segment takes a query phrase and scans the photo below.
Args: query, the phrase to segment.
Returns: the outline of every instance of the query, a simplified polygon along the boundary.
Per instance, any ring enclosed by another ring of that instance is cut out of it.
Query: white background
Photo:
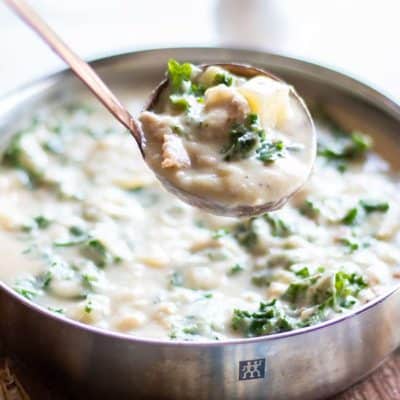
[[[400,0],[185,0],[28,0],[59,34],[83,57],[90,58],[137,48],[186,45],[229,45],[265,49],[322,63],[339,69],[370,83],[400,101]],[[56,69],[63,68],[63,64],[6,7],[4,3],[0,1],[0,96],[19,85]]]

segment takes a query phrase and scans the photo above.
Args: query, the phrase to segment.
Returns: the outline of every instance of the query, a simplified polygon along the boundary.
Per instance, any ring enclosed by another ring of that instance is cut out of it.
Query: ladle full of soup
[[[198,67],[191,64],[169,60],[167,77],[155,91],[147,108],[140,116],[145,141],[144,152],[146,161],[168,189],[186,201],[215,214],[234,216],[250,216],[280,208],[306,182],[315,159],[316,149],[316,137],[313,122],[304,103],[291,86],[262,70],[249,66],[238,64],[208,65]]]

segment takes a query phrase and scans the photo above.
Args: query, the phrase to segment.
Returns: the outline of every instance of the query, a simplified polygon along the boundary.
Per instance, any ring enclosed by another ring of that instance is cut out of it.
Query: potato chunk
[[[240,87],[237,90],[245,97],[249,104],[252,112],[259,114],[262,122],[263,126],[273,128],[280,128],[291,115],[290,100],[290,87],[288,85],[264,76],[258,76],[249,80]]]

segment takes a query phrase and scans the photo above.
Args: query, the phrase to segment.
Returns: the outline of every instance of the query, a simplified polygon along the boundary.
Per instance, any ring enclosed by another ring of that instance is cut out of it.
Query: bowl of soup
[[[0,244],[3,250],[0,272],[0,329],[5,348],[58,369],[80,392],[101,393],[106,396],[178,399],[247,398],[299,399],[324,398],[351,385],[374,368],[400,343],[399,324],[400,220],[399,106],[378,92],[350,78],[320,66],[263,52],[214,48],[148,50],[107,58],[93,64],[133,113],[140,113],[150,88],[155,85],[170,58],[197,63],[245,62],[273,72],[297,89],[311,110],[317,128],[318,156],[310,179],[283,209],[248,219],[216,216],[187,205],[163,189],[144,162],[130,135],[114,122],[67,71],[36,82],[4,98],[0,104],[1,161],[0,166]]]

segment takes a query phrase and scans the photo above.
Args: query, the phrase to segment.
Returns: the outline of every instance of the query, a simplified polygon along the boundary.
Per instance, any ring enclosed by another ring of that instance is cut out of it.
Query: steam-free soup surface
[[[3,250],[0,277],[20,295],[59,315],[103,328],[138,336],[177,340],[214,340],[270,334],[309,326],[354,310],[394,285],[399,272],[400,254],[398,243],[400,227],[400,196],[398,179],[392,176],[386,162],[372,152],[370,139],[357,131],[343,133],[329,122],[318,123],[319,157],[311,180],[282,210],[247,220],[216,217],[189,206],[165,191],[145,165],[131,137],[107,118],[104,111],[83,99],[40,112],[6,143],[0,168],[0,242]],[[136,93],[131,99],[131,109],[136,110],[143,99]]]

